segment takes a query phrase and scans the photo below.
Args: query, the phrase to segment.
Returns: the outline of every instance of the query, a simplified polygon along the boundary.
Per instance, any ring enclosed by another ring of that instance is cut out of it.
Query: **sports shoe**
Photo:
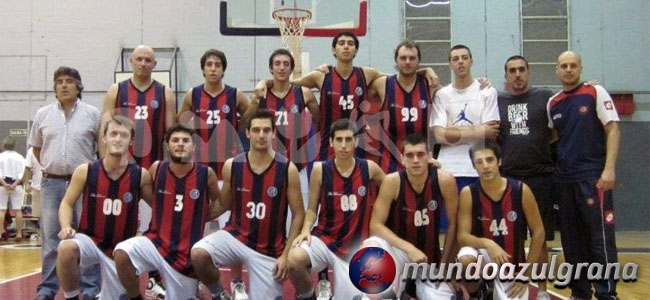
[[[156,279],[152,277],[147,282],[147,288],[145,291],[145,299],[161,300],[165,299],[166,293],[166,292],[163,286]]]
[[[249,298],[246,291],[246,287],[244,282],[240,280],[234,280],[230,282],[230,287],[232,295],[232,299],[235,300],[248,300]]]
[[[536,300],[551,300],[551,298],[549,294],[545,291],[539,291],[536,297]]]
[[[318,285],[317,296],[317,300],[328,300],[332,297],[331,286],[330,282],[327,280],[319,280]]]

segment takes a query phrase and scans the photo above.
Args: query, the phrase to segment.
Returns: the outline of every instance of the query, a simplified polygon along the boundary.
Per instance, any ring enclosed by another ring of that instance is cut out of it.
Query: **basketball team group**
[[[199,60],[205,82],[187,91],[178,112],[174,92],[151,77],[157,62],[153,48],[141,44],[131,53],[132,78],[112,85],[107,91],[102,111],[82,101],[83,86],[79,70],[59,66],[53,77],[57,101],[38,109],[27,141],[43,170],[40,223],[42,234],[42,280],[37,289],[37,300],[53,300],[60,289],[66,299],[207,299],[311,299],[550,299],[545,281],[538,281],[539,289],[529,291],[530,282],[511,280],[466,280],[453,274],[446,280],[429,280],[429,272],[418,272],[413,280],[401,280],[405,265],[412,263],[434,265],[462,263],[461,275],[469,264],[547,263],[546,240],[554,240],[554,218],[558,219],[566,263],[617,263],[612,192],[619,141],[618,116],[611,97],[601,85],[581,82],[582,61],[578,53],[567,51],[558,56],[556,70],[561,92],[529,86],[531,71],[524,56],[512,55],[504,64],[506,91],[498,92],[487,79],[472,78],[472,52],[466,45],[455,45],[448,53],[453,82],[443,87],[432,68],[420,68],[420,47],[407,39],[394,48],[395,75],[352,64],[360,45],[356,35],[343,31],[331,40],[336,64],[327,65],[298,78],[290,78],[296,63],[287,49],[274,50],[267,63],[272,78],[257,83],[250,97],[223,82],[228,63],[224,52],[210,48]],[[359,290],[349,276],[350,259],[360,248],[381,247],[394,258],[397,276],[389,288],[377,295],[376,278],[359,278],[366,288]],[[571,299],[616,299],[616,282],[612,279],[589,281],[585,268],[570,281]],[[151,210],[151,221],[142,234],[137,234],[144,201]],[[219,229],[208,234],[205,223],[218,220]],[[141,288],[140,276],[149,276],[147,289]],[[221,279],[224,268],[229,268],[231,281]],[[288,295],[285,286],[287,279],[296,293]],[[3,192],[12,184],[2,180]]]

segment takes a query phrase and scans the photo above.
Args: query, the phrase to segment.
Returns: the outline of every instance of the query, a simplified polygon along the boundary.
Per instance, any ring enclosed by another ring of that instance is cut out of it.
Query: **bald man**
[[[556,66],[556,73],[564,89],[550,98],[547,107],[549,126],[553,131],[553,136],[558,138],[557,157],[554,174],[554,188],[558,189],[560,208],[559,212],[562,244],[566,261],[574,266],[579,263],[599,263],[604,265],[617,262],[617,249],[615,243],[615,222],[612,191],[615,181],[615,165],[618,154],[620,135],[618,124],[619,118],[610,95],[602,86],[585,84],[580,78],[583,69],[580,55],[570,50],[559,55]],[[587,270],[583,269],[577,279],[572,279],[569,285],[571,289],[571,299],[592,299],[592,285],[597,299],[616,299],[616,281],[609,279],[587,281]]]
[[[130,149],[130,153],[135,162],[144,168],[149,168],[154,161],[163,160],[163,145],[164,131],[175,123],[176,111],[176,101],[173,90],[152,78],[152,72],[157,64],[156,57],[153,49],[149,46],[141,45],[135,48],[131,55],[130,62],[133,73],[131,78],[112,85],[108,90],[105,98],[103,112],[103,121],[109,120],[112,114],[124,115],[132,120],[135,125],[135,142]]]

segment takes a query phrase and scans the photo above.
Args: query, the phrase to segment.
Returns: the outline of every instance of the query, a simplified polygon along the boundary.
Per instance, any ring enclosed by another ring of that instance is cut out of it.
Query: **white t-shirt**
[[[497,93],[496,89],[492,87],[481,90],[479,82],[475,79],[470,86],[461,90],[454,88],[452,84],[445,86],[436,93],[433,103],[433,109],[430,118],[430,127],[470,126],[479,125],[491,121],[500,121],[497,103]],[[465,144],[447,145],[443,143],[438,158],[444,169],[457,177],[477,177],[478,175],[474,169],[469,154],[470,144]]]
[[[9,177],[15,180],[21,179],[23,175],[25,166],[25,159],[22,155],[15,151],[11,150],[6,150],[0,154],[0,177],[4,178]]]
[[[32,175],[31,182],[31,186],[33,189],[40,190],[41,188],[41,182],[43,174],[42,173],[42,167],[36,158],[33,153],[33,149],[34,148],[30,147],[27,153],[25,166],[31,169]]]

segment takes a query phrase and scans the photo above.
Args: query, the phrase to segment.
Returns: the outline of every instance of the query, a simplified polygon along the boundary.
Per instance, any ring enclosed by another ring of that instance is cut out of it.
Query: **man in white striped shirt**
[[[75,69],[68,67],[59,67],[54,74],[54,89],[58,101],[40,108],[35,115],[28,142],[33,148],[34,154],[43,167],[43,172],[41,202],[41,228],[43,232],[42,247],[42,280],[37,289],[37,300],[53,300],[59,288],[59,284],[55,270],[56,258],[57,254],[56,249],[60,241],[57,235],[60,230],[58,219],[58,210],[72,173],[78,165],[96,160],[96,147],[101,117],[100,111],[95,107],[81,101],[81,92],[83,88],[79,72]],[[82,274],[81,289],[85,299],[94,299],[99,292],[100,269],[96,267]],[[76,220],[79,220],[80,206],[75,211]]]

